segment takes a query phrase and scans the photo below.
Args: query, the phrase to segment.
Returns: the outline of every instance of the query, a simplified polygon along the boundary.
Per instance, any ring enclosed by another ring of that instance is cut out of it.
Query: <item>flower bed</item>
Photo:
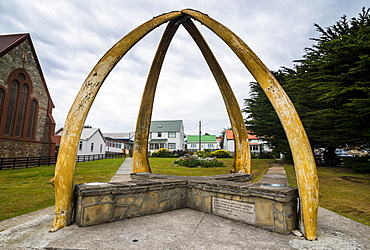
[[[179,166],[192,167],[202,167],[206,168],[215,167],[223,167],[224,165],[225,164],[221,161],[220,161],[213,157],[202,158],[196,155],[187,155],[180,157],[176,160],[175,160],[174,164]]]

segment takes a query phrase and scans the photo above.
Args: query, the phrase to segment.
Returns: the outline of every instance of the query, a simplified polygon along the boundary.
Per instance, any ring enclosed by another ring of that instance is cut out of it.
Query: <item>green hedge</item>
[[[370,157],[355,157],[353,158],[344,158],[343,161],[344,166],[352,169],[356,172],[361,173],[370,173]]]

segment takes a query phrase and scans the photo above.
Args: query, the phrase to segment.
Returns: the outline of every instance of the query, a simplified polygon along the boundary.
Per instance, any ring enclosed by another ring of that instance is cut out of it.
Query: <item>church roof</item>
[[[53,103],[48,89],[46,83],[37,55],[32,42],[31,37],[29,33],[24,33],[20,34],[14,34],[0,35],[0,57],[2,57],[9,52],[15,48],[23,42],[27,40],[32,52],[33,56],[35,62],[42,81],[50,101],[51,101],[52,107],[55,107]]]
[[[31,37],[28,35],[30,34],[26,33],[24,34],[16,34],[4,35],[0,35],[0,57],[4,55],[17,46],[25,40]]]

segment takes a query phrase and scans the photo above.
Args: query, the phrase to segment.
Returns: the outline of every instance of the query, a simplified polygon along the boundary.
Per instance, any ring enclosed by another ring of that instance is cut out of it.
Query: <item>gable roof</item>
[[[216,143],[216,135],[201,135],[201,143]],[[199,143],[199,135],[188,135],[187,138],[187,143]]]
[[[53,108],[55,107],[53,103],[45,81],[43,73],[35,50],[29,33],[25,33],[21,34],[16,34],[0,35],[0,57],[2,57],[10,51],[12,50],[22,43],[27,40],[30,47],[35,62],[42,82],[47,95]]]
[[[116,140],[128,140],[133,139],[134,135],[134,133],[132,132],[125,132],[123,133],[103,133],[103,136],[106,138],[108,138]]]
[[[226,130],[225,132],[225,136],[227,140],[234,140],[234,138],[233,131],[231,130]],[[248,133],[248,139],[251,140],[257,140],[259,139],[257,135],[252,135]]]
[[[25,33],[26,34],[18,34],[4,35],[0,35],[0,57],[1,57],[13,49],[28,38],[29,34]]]
[[[88,140],[96,133],[100,133],[100,134],[104,141],[105,141],[105,139],[99,128],[83,128],[81,133],[80,140]]]
[[[167,120],[163,121],[151,121],[150,130],[150,132],[179,132],[183,130],[183,121],[181,120]]]

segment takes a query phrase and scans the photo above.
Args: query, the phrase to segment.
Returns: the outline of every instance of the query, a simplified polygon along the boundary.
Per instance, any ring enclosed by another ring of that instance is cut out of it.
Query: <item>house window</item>
[[[168,143],[168,149],[176,149],[176,143]]]
[[[156,150],[162,148],[166,147],[165,146],[165,144],[163,143],[151,143],[149,147],[150,147],[151,150]]]
[[[176,138],[176,132],[168,132],[168,138]]]
[[[91,152],[95,151],[94,150],[94,143],[91,143]]]
[[[157,135],[158,138],[162,137],[162,132],[158,132]]]
[[[100,143],[100,153],[102,153],[103,147],[102,143],[101,145]]]
[[[259,151],[259,146],[257,145],[250,145],[251,151]]]
[[[79,151],[82,151],[83,145],[83,141],[80,141],[79,144]]]
[[[197,148],[197,144],[191,144],[191,148]]]
[[[209,149],[214,148],[214,144],[208,144],[208,147]]]

